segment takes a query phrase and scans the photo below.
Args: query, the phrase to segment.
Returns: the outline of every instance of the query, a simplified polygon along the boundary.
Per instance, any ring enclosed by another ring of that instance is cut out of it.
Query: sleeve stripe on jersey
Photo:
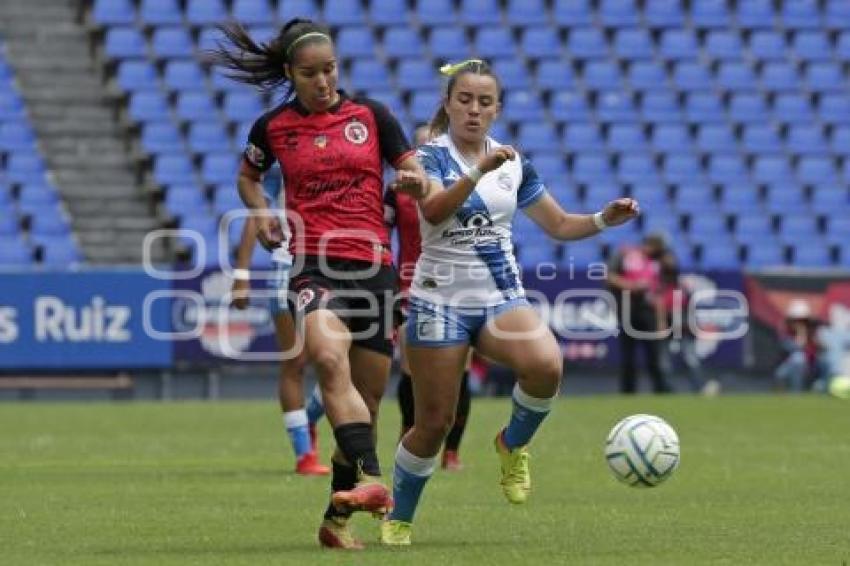
[[[411,149],[398,157],[392,165],[397,168],[402,162],[408,158],[412,157],[416,155],[416,149]]]
[[[548,192],[543,184],[537,186],[539,187],[535,191],[524,199],[517,203],[520,208],[526,208],[536,202],[541,198]]]

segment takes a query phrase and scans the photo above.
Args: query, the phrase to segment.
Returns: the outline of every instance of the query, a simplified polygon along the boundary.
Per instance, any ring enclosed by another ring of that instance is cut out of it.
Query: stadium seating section
[[[436,69],[443,62],[477,55],[490,61],[504,81],[504,110],[495,137],[516,145],[532,159],[553,195],[569,209],[591,212],[618,195],[639,197],[644,214],[636,225],[609,231],[591,241],[565,245],[547,241],[527,218],[519,214],[515,225],[519,243],[519,258],[525,265],[541,261],[577,264],[603,259],[614,247],[656,230],[668,232],[685,266],[708,268],[798,266],[802,268],[850,266],[850,82],[850,1],[830,0],[451,0],[93,0],[88,20],[103,30],[102,51],[114,72],[114,83],[127,94],[127,115],[140,126],[140,145],[152,159],[152,176],[165,192],[165,205],[176,218],[215,241],[217,217],[238,204],[233,187],[238,155],[253,119],[278,101],[220,75],[202,64],[202,53],[221,37],[214,25],[231,17],[244,23],[258,39],[269,40],[287,17],[313,16],[331,26],[339,48],[341,87],[385,102],[410,132],[416,122],[427,120],[441,97]],[[41,165],[13,90],[3,87],[1,140],[8,183],[22,170],[27,181]],[[26,209],[28,188],[14,196],[0,190],[0,210]],[[0,238],[20,238],[16,226],[0,222]],[[212,244],[206,254],[213,261],[219,251]],[[44,199],[53,193],[43,183]],[[8,147],[10,137],[21,146]]]
[[[15,85],[15,75],[4,55],[4,48],[0,40],[0,268],[14,267],[66,268],[82,260],[79,249],[72,235],[69,221],[56,189],[50,182],[44,160],[39,151],[34,130],[28,118],[23,101]]]

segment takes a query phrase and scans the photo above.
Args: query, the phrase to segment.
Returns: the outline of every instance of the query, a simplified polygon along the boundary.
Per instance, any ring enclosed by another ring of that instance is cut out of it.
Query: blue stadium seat
[[[768,116],[768,112],[764,99],[760,93],[736,93],[732,95],[729,104],[729,116],[732,121],[744,123],[757,122],[765,122]]]
[[[642,212],[648,211],[652,214],[658,214],[660,209],[671,211],[670,202],[666,186],[646,183],[637,183],[632,185],[629,192],[630,196],[639,202]]]
[[[668,183],[691,183],[700,182],[704,179],[704,175],[698,154],[678,152],[676,153],[670,153],[665,155],[663,165],[663,176]]]
[[[532,59],[561,58],[561,46],[562,42],[553,28],[545,27],[531,27],[523,30],[520,41],[521,47],[526,56]]]
[[[763,240],[773,236],[774,232],[772,222],[769,216],[758,214],[748,214],[737,217],[734,224],[735,228],[734,232],[737,237],[753,239],[754,236]]]
[[[765,184],[774,184],[786,181],[792,177],[792,171],[785,156],[781,155],[759,155],[754,158],[752,169],[752,178],[756,183]]]
[[[718,68],[715,79],[715,83],[721,90],[734,91],[740,91],[753,90],[757,86],[755,74],[747,63],[726,61],[721,63]]]
[[[830,148],[833,153],[846,156],[850,155],[850,126],[846,125],[837,125],[832,128],[830,138]]]
[[[223,0],[186,0],[185,15],[187,22],[194,26],[209,26],[217,24],[227,20],[229,16],[224,4]]]
[[[153,91],[149,92],[137,92],[131,95],[128,110],[129,115],[135,122],[152,121],[161,121],[168,120],[170,115],[168,104],[162,92]]]
[[[0,91],[0,121],[14,121],[26,119],[26,115],[23,101],[16,91],[11,90],[9,91]]]
[[[659,53],[662,58],[670,61],[685,60],[692,60],[698,58],[699,54],[699,48],[694,33],[688,28],[679,28],[665,29],[661,35],[659,46]]]
[[[850,5],[844,0],[826,0],[826,6],[824,16],[825,26],[830,29],[850,29]]]
[[[442,96],[439,91],[434,90],[432,91],[417,91],[413,93],[409,108],[410,117],[416,122],[427,122],[434,114],[441,101]]]
[[[195,181],[195,176],[194,169],[190,160],[185,154],[164,154],[159,156],[154,160],[153,173],[153,177],[159,185],[193,184]]]
[[[846,63],[850,60],[850,31],[842,31],[839,35],[835,45],[834,54],[839,61]]]
[[[633,124],[613,124],[608,128],[607,139],[607,146],[609,150],[616,152],[634,152],[643,151],[646,147],[647,141],[641,126]]]
[[[613,180],[613,174],[610,162],[607,154],[601,153],[583,153],[576,156],[573,161],[572,171],[573,177],[578,183],[591,184]]]
[[[532,87],[531,77],[525,65],[522,61],[515,58],[497,59],[492,62],[492,68],[500,80],[502,87],[507,90],[525,90]]]
[[[547,25],[549,21],[546,7],[543,0],[508,0],[505,12],[506,21],[513,26],[526,27],[530,27]]]
[[[73,266],[83,260],[83,259],[74,241],[64,236],[41,239],[38,244],[41,249],[41,262],[45,267],[54,268],[65,268]]]
[[[175,112],[178,118],[184,121],[193,121],[213,118],[217,116],[217,110],[209,94],[205,91],[183,91],[178,94],[175,107]]]
[[[768,123],[755,123],[746,125],[743,129],[741,140],[741,145],[746,152],[759,154],[768,153],[777,153],[782,151],[782,144],[778,133],[774,127]]]
[[[786,60],[786,44],[782,35],[772,29],[754,31],[751,35],[748,44],[750,55],[758,60],[765,61],[782,61]],[[748,5],[748,1],[741,4]]]
[[[453,26],[446,26],[433,28],[428,36],[428,40],[431,52],[434,57],[441,58],[454,61],[459,60],[471,55],[471,46],[466,36],[464,29]]]
[[[764,89],[772,91],[798,91],[801,80],[795,68],[792,64],[784,62],[770,62],[763,65],[760,74],[760,79],[761,85]]]
[[[421,24],[428,27],[432,26],[447,25],[453,25],[456,21],[456,17],[454,7],[454,3],[450,0],[417,0],[415,10],[416,17]]]
[[[352,87],[356,90],[379,89],[388,89],[392,88],[390,77],[387,67],[383,62],[373,59],[357,59],[352,62],[350,74],[350,79]]]
[[[608,181],[606,182],[601,182],[588,185],[585,189],[585,195],[584,202],[595,209],[612,200],[625,196],[626,192],[623,186],[615,182]]]
[[[591,61],[584,64],[583,76],[583,80],[586,87],[591,90],[618,90],[622,89],[622,84],[619,69],[615,63],[608,61]]]
[[[192,60],[172,60],[166,64],[163,78],[165,86],[172,91],[191,91],[203,88],[206,82],[206,77],[199,64]]]
[[[646,0],[644,3],[644,20],[650,28],[676,28],[681,27],[684,23],[684,17],[681,0]]]
[[[550,263],[556,260],[555,246],[547,240],[532,240],[528,239],[523,241],[519,248],[519,261],[522,266],[529,268],[533,268],[542,263]]]
[[[5,238],[18,237],[21,231],[20,228],[20,222],[16,215],[10,210],[0,211],[0,239]]]
[[[232,0],[231,10],[232,18],[244,24],[267,24],[272,17],[273,11],[268,0]]]
[[[828,215],[826,218],[826,238],[831,243],[842,243],[846,246],[850,240],[850,217],[845,211],[840,213]]]
[[[714,92],[695,92],[690,94],[686,97],[685,110],[688,122],[697,123],[726,122],[726,114],[719,97]]]
[[[824,122],[830,124],[850,124],[850,99],[844,94],[825,94],[819,97],[818,110],[819,118]]]
[[[603,58],[607,56],[608,52],[607,43],[604,36],[600,30],[594,27],[588,28],[578,28],[572,29],[569,33],[567,43],[567,51],[573,59],[588,59]]]
[[[828,214],[828,213],[844,211],[850,216],[850,199],[848,199],[848,193],[846,188],[830,185],[814,186],[811,196],[810,209],[816,214]]]
[[[321,15],[316,0],[288,0],[284,1],[279,1],[277,5],[277,20],[282,23],[297,17],[315,20],[319,20]],[[395,9],[396,4],[394,2],[392,12],[403,14],[404,11]],[[372,0],[371,4],[376,7],[382,5],[381,3],[376,0]],[[387,5],[383,3],[385,9]]]
[[[814,62],[805,66],[804,74],[805,78],[805,83],[810,91],[822,93],[823,92],[834,92],[846,90],[846,81],[840,68],[837,64],[830,62]]]
[[[794,34],[792,42],[792,48],[797,57],[801,60],[806,61],[829,61],[833,58],[832,48],[826,35],[821,31],[801,31]]]
[[[201,169],[201,175],[205,184],[210,185],[216,185],[235,181],[238,169],[238,161],[232,152],[206,154],[202,162]]]
[[[725,213],[736,215],[749,215],[760,209],[760,204],[757,187],[747,185],[732,185],[730,186],[724,186],[721,193],[720,206]]]
[[[540,61],[537,66],[536,77],[537,84],[540,89],[546,91],[556,91],[570,89],[574,88],[575,84],[572,68],[570,65],[562,61],[546,59]]]
[[[597,16],[598,20],[604,27],[617,28],[636,26],[640,25],[640,12],[634,0],[598,0]]]
[[[403,9],[398,9],[398,4],[393,0],[374,0],[368,3],[368,19],[373,25],[378,27],[399,26],[410,26],[410,21],[411,11]],[[286,5],[286,2],[281,3]]]
[[[397,68],[396,77],[399,87],[403,90],[408,90],[415,91],[421,89],[433,89],[439,86],[439,81],[437,71],[430,61],[420,60],[401,60]]]
[[[775,16],[772,0],[748,0],[743,2],[737,2],[736,21],[741,28],[746,29],[750,29],[773,28]]]
[[[371,58],[375,56],[375,42],[370,28],[366,26],[358,26],[354,27],[344,27],[339,30],[336,37],[336,46],[339,53],[346,59],[362,57],[363,58]]]
[[[370,90],[366,92],[366,96],[378,101],[386,106],[394,116],[401,119],[406,116],[406,108],[395,88],[390,90]]]
[[[642,230],[644,234],[655,233],[661,233],[669,236],[676,234],[680,231],[680,224],[679,217],[673,214],[667,213],[663,213],[659,211],[648,210],[641,213]]]
[[[593,242],[570,242],[564,249],[561,257],[558,263],[559,266],[569,268],[570,265],[578,268],[585,267],[593,263],[598,263],[603,261],[598,245]]]
[[[644,59],[651,59],[654,53],[654,49],[652,41],[646,29],[640,28],[625,28],[617,31],[614,39],[613,48],[614,52],[618,58],[623,60]]]
[[[9,267],[23,267],[32,265],[34,259],[30,247],[19,237],[6,237],[0,236],[0,266]]]
[[[136,15],[134,6],[130,0],[95,0],[91,10],[91,16],[93,21],[97,24],[103,26],[128,25],[134,24]]]
[[[784,2],[782,7],[781,16],[782,25],[787,29],[813,29],[821,26],[820,8],[815,0],[795,0],[791,2]]]
[[[803,189],[786,179],[764,181],[769,184],[766,197],[764,203],[764,208],[770,213],[782,216],[790,211],[806,210],[806,201]]]
[[[213,194],[213,201],[212,205],[214,214],[218,215],[222,215],[230,211],[244,209],[244,205],[241,200],[238,193],[234,188],[231,182],[216,187]],[[196,189],[200,194],[200,189]]]
[[[385,30],[383,41],[383,47],[385,52],[389,57],[406,58],[419,58],[423,57],[425,52],[424,45],[418,33],[413,29],[405,26],[403,27],[392,27]]]
[[[740,267],[741,263],[741,253],[737,246],[721,245],[706,245],[701,247],[701,251],[699,265],[704,269],[734,269]]]
[[[694,26],[698,28],[727,28],[731,27],[729,14],[726,0],[700,0],[697,2],[693,3],[691,10],[691,21]]]
[[[760,268],[787,265],[787,262],[784,248],[776,243],[772,238],[768,240],[748,245],[746,255],[747,266],[753,268]]]
[[[146,26],[181,25],[183,20],[182,11],[177,0],[141,0],[138,12],[140,22]]]
[[[155,28],[151,40],[151,50],[155,57],[159,59],[186,58],[193,56],[194,52],[194,44],[189,34],[187,29],[181,26],[170,26]]]
[[[204,240],[209,244],[217,240],[218,230],[218,223],[215,218],[204,212],[197,212],[184,215],[180,220],[179,225],[180,229],[189,232],[195,232],[200,235],[202,240]],[[183,242],[191,242],[187,237]]]
[[[15,152],[8,155],[6,161],[6,179],[11,183],[24,183],[30,181],[34,181],[43,178],[46,172],[46,167],[44,161],[38,153],[24,152]]]
[[[260,98],[255,92],[249,91],[227,92],[223,99],[222,111],[230,122],[239,122],[257,119],[265,110]]]
[[[564,129],[563,144],[567,151],[574,152],[599,151],[605,149],[604,142],[595,123],[567,123]]]
[[[206,52],[214,50],[218,47],[217,42],[224,42],[224,34],[217,28],[213,26],[208,26],[200,29],[198,37],[197,48],[198,52]]]
[[[798,154],[823,154],[829,151],[822,129],[819,125],[803,124],[797,124],[789,126],[787,136],[786,147],[791,153]]]
[[[675,201],[676,208],[678,211],[698,216],[703,215],[716,207],[716,201],[713,188],[709,185],[694,180],[699,178],[699,172],[695,175],[689,178],[684,176],[680,179],[675,181],[678,185],[675,192],[676,196]],[[711,215],[719,218],[719,215]]]
[[[66,236],[70,234],[71,228],[63,214],[62,216],[36,215],[30,218],[30,224],[29,229],[31,238],[43,236]]]
[[[803,268],[827,268],[833,265],[832,254],[830,250],[823,241],[815,241],[805,244],[801,244],[793,247],[792,258],[792,266]]]
[[[104,43],[104,52],[106,56],[113,59],[136,58],[144,58],[147,54],[147,46],[145,40],[140,31],[132,27],[111,27],[106,32]]]
[[[323,19],[326,24],[332,26],[361,25],[366,22],[366,15],[360,2],[348,0],[324,0],[323,5]]]
[[[534,168],[537,172],[548,185],[550,181],[565,177],[568,173],[562,152],[558,151],[557,153],[542,153],[534,156],[533,163]],[[551,148],[544,148],[544,151],[551,150]],[[557,139],[554,144],[557,148]],[[522,149],[526,149],[525,145]]]
[[[633,104],[631,97],[621,92],[613,91],[600,93],[596,101],[596,109],[598,119],[603,122],[614,122],[637,121],[638,116]]]
[[[504,102],[503,117],[507,120],[513,122],[534,121],[543,119],[544,115],[543,106],[537,94],[532,91],[514,91],[506,93]]]
[[[622,154],[617,161],[618,179],[623,183],[631,184],[645,182],[652,182],[658,180],[658,172],[652,156],[647,154],[638,153],[634,154]]]
[[[696,144],[699,149],[704,152],[719,152],[736,151],[738,146],[738,142],[729,126],[725,124],[719,124],[703,123],[697,129],[696,140]]]
[[[7,151],[32,151],[36,149],[35,135],[29,123],[25,121],[16,120],[14,121],[0,122],[0,150]]]
[[[804,184],[813,185],[820,185],[837,181],[837,173],[832,158],[827,156],[804,156],[798,161],[796,175],[798,180]]]
[[[772,109],[774,121],[788,123],[810,123],[815,117],[811,103],[806,95],[795,93],[782,93],[775,96]]]
[[[207,203],[203,197],[200,189],[194,185],[172,185],[167,190],[164,202],[166,209],[175,217],[180,218],[187,214],[197,213],[207,208]]]
[[[652,146],[655,151],[662,152],[689,151],[691,147],[691,139],[687,127],[679,123],[672,123],[668,124],[658,124],[653,128],[652,135]]]
[[[680,122],[682,118],[682,114],[677,101],[673,94],[670,91],[646,92],[641,98],[641,114],[644,121],[654,123]]]
[[[118,65],[115,78],[117,85],[125,92],[131,92],[143,90],[157,90],[160,88],[158,75],[156,69],[149,61],[143,60],[125,60]]]
[[[719,154],[710,156],[707,167],[707,174],[710,181],[715,184],[724,184],[728,185],[738,183],[746,183],[750,181],[746,166],[741,156],[737,154]]]
[[[188,144],[189,148],[193,153],[200,154],[212,152],[218,152],[231,151],[232,149],[229,136],[219,121],[202,121],[190,123],[188,134]]]
[[[148,154],[177,153],[183,151],[184,147],[182,136],[172,122],[168,121],[164,122],[148,122],[143,125],[141,136],[141,145]]]
[[[663,67],[657,61],[636,61],[629,66],[628,73],[628,80],[633,90],[646,91],[648,90],[669,92],[669,86],[667,83],[667,76]]]
[[[516,55],[517,47],[510,29],[506,27],[497,26],[479,28],[475,33],[475,39],[474,43],[476,53],[481,57],[487,59],[499,57],[510,58]]]
[[[552,9],[552,17],[557,26],[569,28],[592,25],[594,21],[593,11],[590,0],[555,0]]]
[[[819,233],[816,218],[810,214],[789,212],[781,216],[780,223],[780,231],[782,238],[789,242],[802,242],[809,241]]]
[[[703,53],[711,59],[724,60],[738,60],[742,59],[743,47],[740,36],[735,31],[727,30],[713,30],[708,32],[704,41],[703,49]]]
[[[553,95],[549,102],[549,110],[550,114],[556,121],[563,122],[586,122],[592,120],[592,114],[587,101],[583,94],[569,91],[556,91]]]
[[[497,0],[461,0],[459,10],[459,19],[467,26],[472,27],[492,25],[501,23],[501,9]]]
[[[554,128],[549,123],[524,123],[519,126],[517,140],[520,147],[524,151],[531,152],[544,151],[558,151],[560,146],[560,142]]]
[[[675,63],[672,76],[672,80],[677,90],[686,92],[695,91],[703,91],[712,90],[714,87],[709,71],[701,63],[692,61],[680,61]]]

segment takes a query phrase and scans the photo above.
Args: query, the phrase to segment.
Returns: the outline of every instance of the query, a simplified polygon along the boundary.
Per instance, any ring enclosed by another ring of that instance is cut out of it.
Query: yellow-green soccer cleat
[[[381,523],[380,539],[379,540],[381,544],[391,546],[405,546],[411,544],[411,540],[412,524],[408,522],[396,520],[386,520]]]
[[[505,446],[501,431],[496,438],[494,444],[501,463],[501,483],[503,492],[508,501],[513,504],[521,504],[526,502],[531,486],[529,467],[529,455],[526,445],[510,450]]]

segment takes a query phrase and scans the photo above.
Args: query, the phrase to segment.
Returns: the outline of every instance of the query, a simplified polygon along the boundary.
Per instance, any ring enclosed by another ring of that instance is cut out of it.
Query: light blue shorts
[[[409,345],[424,347],[441,347],[465,344],[475,344],[482,329],[487,322],[506,312],[518,308],[530,306],[525,297],[512,299],[495,306],[479,308],[462,308],[438,305],[411,296],[409,303],[409,313],[406,329],[406,338]]]
[[[267,286],[269,290],[274,291],[274,295],[270,297],[269,308],[271,315],[275,316],[289,312],[287,300],[288,287],[291,267],[291,263],[280,262],[274,261],[273,264],[275,272],[274,277],[267,280]]]

